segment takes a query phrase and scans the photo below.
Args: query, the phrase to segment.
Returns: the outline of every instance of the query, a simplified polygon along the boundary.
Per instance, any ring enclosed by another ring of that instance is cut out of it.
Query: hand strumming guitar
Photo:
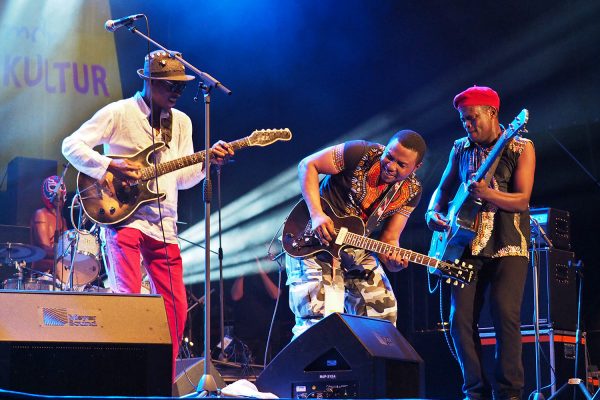
[[[334,239],[335,235],[335,228],[333,220],[327,215],[323,212],[319,213],[314,213],[311,216],[311,228],[318,238],[322,245],[328,246],[330,242]]]
[[[141,176],[140,170],[141,166],[137,163],[127,159],[120,159],[116,158],[111,160],[107,170],[114,175],[121,177],[135,179],[139,179]]]

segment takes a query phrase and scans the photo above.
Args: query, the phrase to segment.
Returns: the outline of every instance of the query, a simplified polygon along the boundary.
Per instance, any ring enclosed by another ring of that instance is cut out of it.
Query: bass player
[[[528,265],[528,238],[530,233],[528,208],[534,180],[535,154],[533,143],[529,140],[521,138],[512,138],[502,152],[489,185],[484,180],[470,181],[472,177],[484,161],[503,131],[498,119],[500,100],[498,94],[492,88],[473,86],[458,94],[453,102],[467,136],[455,141],[440,182],[431,199],[426,216],[427,225],[434,231],[447,231],[453,221],[448,221],[443,214],[447,209],[452,195],[460,183],[467,183],[470,196],[483,202],[477,217],[478,222],[474,239],[464,251],[462,260],[475,266],[478,270],[476,282],[460,290],[452,287],[451,298],[450,331],[462,371],[464,381],[462,389],[467,399],[492,399],[492,388],[483,371],[478,325],[486,288],[490,289],[490,308],[496,335],[495,383],[493,390],[493,399],[521,399],[524,382],[521,355],[520,311]]]

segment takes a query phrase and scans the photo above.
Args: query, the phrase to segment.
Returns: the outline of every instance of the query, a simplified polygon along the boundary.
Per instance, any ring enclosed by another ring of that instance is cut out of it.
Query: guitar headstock
[[[275,142],[280,140],[287,141],[291,140],[292,136],[291,131],[287,128],[283,129],[267,129],[255,130],[248,138],[250,145],[255,146],[259,146],[263,147],[271,144]]]
[[[437,268],[440,271],[443,278],[446,278],[446,283],[452,284],[455,286],[460,286],[461,288],[465,286],[465,284],[469,284],[473,281],[474,277],[474,267],[471,265],[457,259],[453,263],[440,261]]]
[[[510,138],[518,134],[527,132],[526,127],[529,117],[529,112],[527,109],[523,109],[508,126],[505,132],[508,138]]]

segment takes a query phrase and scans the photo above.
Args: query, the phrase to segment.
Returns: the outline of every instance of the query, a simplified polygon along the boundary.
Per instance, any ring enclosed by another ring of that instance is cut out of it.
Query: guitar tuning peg
[[[450,284],[451,283],[451,279],[449,278],[447,278],[445,282],[445,283]]]
[[[458,281],[454,281],[453,284],[454,286],[458,286]]]
[[[464,268],[466,265],[466,264],[463,260],[462,265]]]
[[[459,264],[460,262],[460,260],[459,259],[455,259],[454,262],[455,264]]]

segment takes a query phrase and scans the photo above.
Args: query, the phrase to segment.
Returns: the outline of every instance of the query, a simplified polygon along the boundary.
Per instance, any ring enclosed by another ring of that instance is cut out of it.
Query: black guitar
[[[154,164],[148,161],[152,153],[164,146],[163,142],[158,142],[136,154],[128,157],[120,157],[108,156],[112,158],[123,158],[128,159],[142,166],[140,179],[136,180],[129,179],[123,180],[108,171],[104,179],[100,181],[80,172],[77,177],[77,188],[83,210],[90,219],[96,223],[107,225],[117,224],[125,220],[130,216],[143,204],[154,201],[158,198],[163,199],[166,195],[162,193],[155,193],[148,188],[149,182],[158,176],[204,161],[205,157],[205,151],[197,152],[191,155],[158,164],[155,172]],[[289,129],[264,129],[256,130],[249,136],[228,143],[236,150],[251,146],[266,146],[280,140],[289,141],[292,135]]]
[[[430,249],[427,255],[444,260],[454,260],[462,256],[464,249],[473,239],[477,230],[477,215],[482,205],[481,201],[470,196],[468,189],[468,183],[462,183],[454,197],[449,204],[446,216],[449,222],[450,229],[446,231],[433,233]],[[528,110],[523,109],[499,138],[485,161],[479,168],[472,179],[476,181],[483,179],[498,157],[500,157],[505,147],[512,138],[524,131],[524,127],[528,120],[529,116]],[[431,273],[437,273],[437,270],[430,270]]]
[[[442,276],[455,285],[469,284],[473,278],[473,266],[457,261],[453,263],[446,262],[409,250],[394,246],[384,242],[365,237],[365,227],[363,222],[359,217],[353,216],[341,217],[336,214],[327,200],[321,197],[321,203],[323,210],[334,222],[336,234],[335,239],[326,246],[322,244],[311,229],[311,218],[306,204],[303,199],[292,210],[286,220],[283,230],[283,250],[293,258],[305,258],[319,252],[325,251],[338,259],[343,248],[347,246],[359,248],[385,255],[398,254],[414,263],[439,270]]]

